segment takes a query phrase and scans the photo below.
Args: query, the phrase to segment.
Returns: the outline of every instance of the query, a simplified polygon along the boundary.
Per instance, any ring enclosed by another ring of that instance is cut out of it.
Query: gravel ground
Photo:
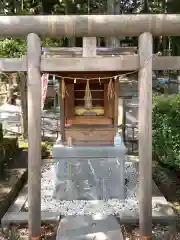
[[[125,188],[126,196],[125,202],[118,199],[98,200],[86,200],[60,201],[53,199],[54,179],[54,164],[50,163],[51,164],[45,164],[42,170],[41,194],[42,194],[41,210],[43,211],[60,212],[63,216],[72,215],[92,215],[100,213],[100,214],[119,215],[131,212],[135,214],[138,212],[138,204],[136,196],[137,194],[138,180],[138,176],[135,168],[132,163],[127,163],[125,167],[125,178],[127,179]],[[29,205],[26,201],[25,206],[26,211]],[[157,206],[153,206],[154,208]]]
[[[45,165],[42,169],[42,210],[57,211],[61,211],[63,215],[73,215],[76,213],[79,215],[90,214],[94,214],[98,212],[102,214],[118,214],[120,209],[122,212],[124,208],[133,211],[138,209],[138,205],[136,200],[136,196],[138,183],[138,176],[135,169],[132,164],[126,164],[126,168],[125,175],[128,180],[126,185],[127,197],[125,203],[123,203],[117,199],[114,199],[106,201],[89,201],[61,201],[59,202],[52,198],[53,191],[54,185],[54,165],[50,163]],[[139,231],[139,227],[135,226],[131,227],[130,225],[126,226],[121,224],[121,228],[124,236],[124,240],[131,240],[138,239]],[[152,232],[153,236],[153,240],[157,240],[166,239],[168,233],[168,226],[154,225]],[[28,231],[26,227],[20,226],[17,233],[24,237],[24,239],[27,239],[27,235]],[[180,240],[180,233],[176,233],[176,235],[172,239],[176,240]],[[4,240],[8,238],[0,233],[0,239]],[[51,231],[46,235],[52,235]],[[26,209],[28,206],[26,202]],[[167,238],[168,239],[172,238]]]
[[[138,177],[135,167],[131,164],[126,164],[126,169],[125,174],[126,180],[127,178],[125,189],[126,193],[126,197],[125,202],[117,199],[99,200],[98,199],[89,201],[90,200],[86,200],[60,201],[53,199],[54,179],[54,163],[48,163],[43,166],[42,170],[41,191],[42,199],[41,206],[41,210],[44,211],[61,212],[62,215],[88,215],[100,213],[103,214],[118,214],[122,211],[128,210],[133,211],[138,211],[138,205],[136,197],[136,192],[138,184]],[[29,208],[28,207],[28,203],[26,201],[25,205],[25,209]]]

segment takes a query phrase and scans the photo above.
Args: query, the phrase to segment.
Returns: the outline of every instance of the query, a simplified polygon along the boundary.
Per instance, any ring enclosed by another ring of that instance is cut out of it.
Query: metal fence
[[[22,117],[21,118],[21,113],[17,112],[13,112],[3,111],[4,112],[0,112],[0,121],[3,125],[3,130],[5,135],[11,135],[20,136],[24,133],[23,132],[21,121]],[[60,133],[60,120],[58,117],[42,116],[41,119],[41,124],[42,138],[49,138],[56,139],[59,137]]]
[[[133,99],[124,99],[123,102],[123,110],[122,123],[122,127],[123,139],[125,143],[128,148],[129,152],[133,153],[137,153],[138,151],[138,103],[135,103],[131,100]]]

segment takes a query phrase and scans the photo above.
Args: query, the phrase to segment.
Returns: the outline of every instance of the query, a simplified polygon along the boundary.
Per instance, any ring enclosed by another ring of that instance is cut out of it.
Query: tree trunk
[[[68,40],[68,47],[75,47],[76,45],[76,41],[75,37],[69,37]]]
[[[26,75],[23,73],[19,73],[19,87],[21,99],[21,122],[22,126],[23,138],[27,138],[28,130],[28,118],[27,103],[27,99],[26,84],[27,80],[26,79]]]
[[[144,4],[143,13],[149,13],[149,0],[144,0]]]

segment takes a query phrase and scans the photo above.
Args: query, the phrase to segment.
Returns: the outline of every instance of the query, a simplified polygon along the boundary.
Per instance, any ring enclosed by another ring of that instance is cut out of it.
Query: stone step
[[[123,240],[121,229],[119,224],[114,216],[69,216],[62,219],[59,225],[57,233],[56,240],[82,240],[86,239],[91,240],[97,239],[95,240]]]

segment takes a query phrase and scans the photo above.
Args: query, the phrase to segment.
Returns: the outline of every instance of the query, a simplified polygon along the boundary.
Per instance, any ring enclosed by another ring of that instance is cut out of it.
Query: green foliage
[[[153,115],[152,119],[153,137],[153,149],[155,153],[162,162],[169,165],[171,167],[180,167],[180,95],[173,95],[169,96],[165,95],[160,95],[162,96],[158,96],[154,97],[153,102]]]
[[[21,56],[26,54],[27,49],[26,45],[26,41],[22,40],[16,40],[8,39],[4,39],[6,40],[1,40],[0,43],[0,58],[12,58],[21,57]]]
[[[64,38],[58,39],[59,40],[50,38],[45,38],[42,42],[42,47],[62,47],[64,42]]]
[[[52,144],[48,142],[44,142],[42,145],[42,158],[47,158],[51,155],[52,151]]]
[[[3,127],[1,122],[0,125],[0,143],[3,139]]]
[[[3,138],[3,139],[0,143],[0,169],[2,170],[5,168],[2,166],[8,165],[8,164],[11,160],[14,155],[18,150],[17,138],[11,138],[13,139],[7,138]]]
[[[46,142],[41,142],[42,153],[41,151],[42,158],[47,158],[51,155],[52,149],[52,143]],[[28,149],[28,143],[26,142],[20,142],[19,144],[19,148],[24,149]]]

